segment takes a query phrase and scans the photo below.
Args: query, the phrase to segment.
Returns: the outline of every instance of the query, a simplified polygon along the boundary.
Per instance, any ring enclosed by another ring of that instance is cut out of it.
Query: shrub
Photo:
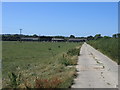
[[[50,79],[36,79],[35,82],[35,88],[57,88],[62,81],[57,77],[54,77]]]
[[[61,63],[62,64],[66,66],[71,65],[70,60],[71,59],[65,58],[61,58],[59,59]]]
[[[59,58],[60,63],[66,66],[71,65],[76,65],[77,63],[78,56],[77,58],[77,56],[73,56],[63,55],[63,57]]]
[[[75,48],[73,49],[69,49],[67,53],[67,54],[71,56],[78,55],[79,55],[79,53],[80,49],[78,48],[79,49]]]

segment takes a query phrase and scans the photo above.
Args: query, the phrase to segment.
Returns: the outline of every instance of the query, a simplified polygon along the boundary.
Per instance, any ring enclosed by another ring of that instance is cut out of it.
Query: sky
[[[89,36],[91,35],[93,36],[97,34],[100,34],[108,36],[112,36],[113,34],[118,32],[118,3],[116,2],[3,2],[2,5],[2,33],[5,34],[19,34],[19,29],[23,29],[22,32],[22,34],[35,34],[39,35],[58,36],[56,35],[63,36],[68,36],[73,35],[81,37],[85,36]]]

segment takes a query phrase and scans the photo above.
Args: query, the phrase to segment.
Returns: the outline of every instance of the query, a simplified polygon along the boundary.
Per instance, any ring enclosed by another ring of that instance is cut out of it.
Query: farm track
[[[111,59],[104,55],[100,52],[96,50],[92,47],[86,43],[84,43],[81,48],[80,54],[78,62],[78,65],[76,67],[78,71],[77,74],[78,72],[78,76],[74,81],[74,85],[73,83],[72,88],[117,88],[118,86],[118,67],[117,63],[111,60]]]

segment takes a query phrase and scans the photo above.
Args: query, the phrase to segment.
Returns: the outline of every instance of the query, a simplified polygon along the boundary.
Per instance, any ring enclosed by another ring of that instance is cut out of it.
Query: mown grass
[[[63,42],[59,43],[41,42],[21,42],[23,43],[17,42],[3,42],[3,46],[2,51],[3,53],[2,57],[3,83],[3,88],[66,88],[70,87],[74,77],[75,77],[76,73],[75,65],[77,64],[77,61],[79,53],[80,47],[82,43],[67,43]],[[71,65],[74,67],[67,67]]]
[[[119,58],[120,56],[119,51],[120,53],[120,47],[118,47],[118,39],[116,38],[101,38],[103,39],[93,40],[88,42],[88,44],[92,45],[92,46],[100,51],[109,57],[113,60],[117,62],[118,64],[120,62]]]

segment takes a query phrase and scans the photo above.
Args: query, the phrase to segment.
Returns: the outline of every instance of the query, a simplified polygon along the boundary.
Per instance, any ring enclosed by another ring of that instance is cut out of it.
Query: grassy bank
[[[92,45],[92,46],[100,51],[109,57],[113,60],[117,62],[118,64],[119,59],[118,59],[120,56],[118,52],[120,52],[120,49],[117,48],[119,48],[118,45],[118,39],[114,38],[101,38],[103,39],[93,40],[88,42],[88,44]]]
[[[73,80],[73,79],[76,75],[76,70],[74,65],[76,65],[79,53],[79,48],[80,50],[81,43],[59,43],[41,42],[22,42],[24,43],[16,42],[3,42],[3,46],[2,50],[3,54],[2,58],[3,68],[3,87],[16,88],[68,88],[71,84]]]

